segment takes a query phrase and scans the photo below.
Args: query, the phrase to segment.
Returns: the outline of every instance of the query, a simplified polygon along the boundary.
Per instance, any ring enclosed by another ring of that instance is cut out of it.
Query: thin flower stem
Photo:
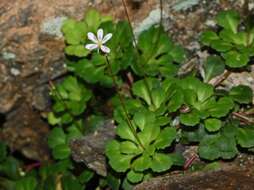
[[[109,71],[112,78],[113,84],[115,87],[117,92],[118,98],[119,96],[120,103],[123,109],[125,117],[129,127],[131,130],[133,134],[137,140],[139,144],[142,148],[144,151],[145,149],[145,148],[141,141],[137,135],[134,125],[132,123],[128,113],[127,109],[125,105],[124,99],[119,91],[119,89],[115,78],[113,74],[112,68],[108,58],[106,54],[105,56],[106,60]]]
[[[134,34],[134,30],[132,25],[131,22],[130,17],[128,12],[126,0],[122,0],[122,3],[124,8],[125,14],[126,16],[131,29],[131,32],[134,43],[135,48],[138,56],[140,56],[136,39]],[[154,100],[153,99],[151,90],[148,83],[146,74],[144,72],[144,83],[146,88],[148,92],[148,95],[151,101],[153,106],[155,106]],[[163,5],[162,0],[160,0],[160,11],[161,9],[160,18],[160,30],[162,25],[163,9]],[[160,33],[159,31],[157,40],[155,44],[156,44],[155,49],[157,46],[158,42],[160,38]],[[151,59],[152,55],[145,61],[146,62],[147,62]],[[143,65],[138,65],[141,67],[140,71],[142,71],[142,67],[145,65],[141,64]]]

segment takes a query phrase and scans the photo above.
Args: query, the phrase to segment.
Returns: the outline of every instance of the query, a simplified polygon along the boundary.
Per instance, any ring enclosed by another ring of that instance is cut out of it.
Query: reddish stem
[[[36,162],[25,166],[25,169],[24,167],[25,172],[28,172],[35,168],[40,167],[41,166],[41,162]]]
[[[183,168],[185,169],[183,170],[187,170],[192,164],[198,156],[195,154],[189,159],[187,160],[186,161]]]

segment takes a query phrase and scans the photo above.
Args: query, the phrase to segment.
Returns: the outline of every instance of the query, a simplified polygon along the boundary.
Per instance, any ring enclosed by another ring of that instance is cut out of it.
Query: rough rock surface
[[[221,169],[206,171],[202,171],[179,173],[175,173],[167,175],[157,177],[147,181],[145,181],[134,188],[136,190],[237,190],[235,189],[247,190],[251,189],[254,185],[253,164],[254,159],[253,155],[246,155],[242,154],[233,162],[223,162],[219,163]]]

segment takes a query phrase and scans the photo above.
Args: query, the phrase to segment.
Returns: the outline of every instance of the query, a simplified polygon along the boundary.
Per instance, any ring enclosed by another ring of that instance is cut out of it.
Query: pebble
[[[11,68],[10,71],[12,75],[16,76],[20,75],[20,70],[19,70],[15,68]]]

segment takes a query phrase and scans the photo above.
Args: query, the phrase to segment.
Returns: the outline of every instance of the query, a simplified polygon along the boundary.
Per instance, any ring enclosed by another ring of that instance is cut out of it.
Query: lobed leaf
[[[167,170],[170,169],[173,164],[173,163],[170,156],[162,153],[156,153],[153,157],[151,164],[151,169],[155,172],[162,172]]]
[[[222,124],[220,120],[213,118],[208,118],[210,119],[206,119],[205,122],[205,128],[210,132],[214,132],[219,130],[222,126]]]
[[[204,81],[207,82],[208,82],[213,78],[223,73],[225,68],[225,65],[222,59],[218,56],[209,56],[203,66],[204,67],[205,75]]]
[[[247,104],[252,102],[253,97],[253,93],[252,89],[248,86],[244,85],[239,85],[234,87],[230,90],[229,94],[231,98],[232,97],[233,100],[239,103],[243,104]]]
[[[234,10],[228,10],[226,11],[222,11],[217,15],[216,20],[219,25],[224,28],[230,30],[235,33],[237,33],[237,29],[239,24],[240,24],[240,16],[238,12]]]
[[[142,181],[142,180],[144,176],[144,174],[143,173],[139,173],[132,170],[130,170],[127,174],[127,179],[132,183],[137,183],[141,181]]]
[[[155,147],[158,149],[163,149],[171,145],[171,143],[175,140],[176,136],[176,129],[171,127],[167,127],[162,130],[161,131],[159,135],[156,139],[154,143]]]

